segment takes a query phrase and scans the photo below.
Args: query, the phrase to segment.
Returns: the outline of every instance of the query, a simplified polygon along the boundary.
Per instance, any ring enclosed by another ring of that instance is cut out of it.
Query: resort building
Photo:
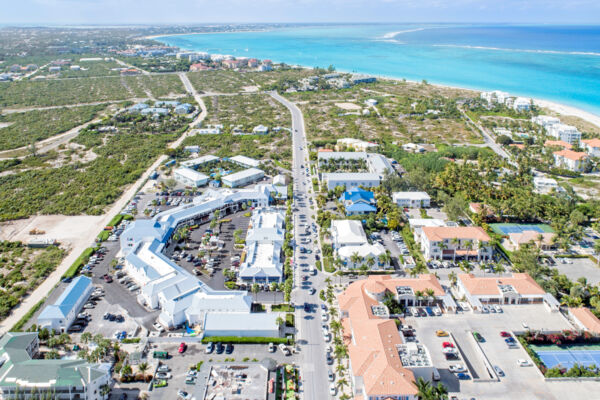
[[[344,205],[345,211],[347,216],[354,215],[360,215],[377,212],[375,197],[373,192],[365,190],[361,188],[353,188],[343,193],[339,200]]]
[[[92,364],[80,359],[39,359],[39,341],[37,332],[8,332],[0,340],[0,398],[5,399],[37,399],[50,398],[60,400],[74,399],[89,400],[102,400],[106,398],[101,388],[110,384],[111,364]]]
[[[517,97],[514,101],[512,105],[513,109],[520,112],[527,111],[531,110],[531,99],[521,97]]]
[[[394,320],[389,319],[389,311],[383,303],[385,293],[390,293],[404,304],[417,304],[415,293],[432,293],[431,303],[449,301],[451,307],[456,308],[451,296],[445,294],[437,279],[432,275],[422,275],[415,279],[394,279],[389,276],[370,276],[366,279],[356,281],[350,284],[338,298],[344,341],[348,349],[353,393],[354,399],[390,399],[417,400],[418,391],[414,382],[420,377],[430,381],[434,370],[428,350],[425,346],[412,343],[404,343]]]
[[[454,260],[458,258],[467,259],[486,260],[491,259],[493,253],[493,249],[489,242],[491,239],[487,233],[480,227],[446,227],[423,227],[420,244],[424,255],[427,260],[434,259],[450,259]]]
[[[66,332],[76,318],[79,312],[89,297],[93,290],[92,281],[89,277],[81,275],[72,280],[64,291],[54,303],[45,307],[38,317],[38,324],[41,328],[45,328],[59,332]]]
[[[229,158],[228,161],[232,162],[238,165],[248,168],[256,168],[260,165],[260,161],[246,156],[240,155],[236,155],[236,156]]]
[[[367,241],[365,233],[361,222],[356,220],[332,220],[330,229],[332,240],[332,244],[334,251],[345,246],[359,246]]]
[[[559,118],[545,115],[540,115],[538,116],[532,117],[531,121],[536,124],[542,126],[543,128],[547,128],[552,125],[559,124],[560,124],[560,120]]]
[[[410,227],[413,232],[416,244],[421,242],[422,228],[425,227],[441,227],[446,226],[445,221],[441,219],[431,218],[409,218],[408,221]]]
[[[285,221],[283,212],[279,210],[271,208],[259,208],[254,211],[251,220],[249,229],[246,238],[246,257],[239,270],[239,278],[242,282],[249,283],[268,283],[275,282],[279,283],[283,281],[283,271],[282,250],[285,237]]]
[[[362,187],[368,188],[373,187],[378,187],[381,181],[379,174],[369,173],[322,173],[322,179],[326,184],[328,190],[332,190],[339,186],[343,186],[347,189]]]
[[[583,331],[586,331],[594,335],[600,335],[600,321],[592,312],[589,308],[585,307],[568,307],[568,314],[571,319],[574,323],[577,328]]]
[[[209,180],[208,176],[193,169],[186,167],[182,167],[173,171],[173,175],[176,180],[186,186],[199,187],[207,184]]]
[[[549,135],[557,139],[568,143],[572,145],[578,145],[581,139],[581,134],[576,127],[569,125],[559,123],[557,124],[549,125],[546,129]]]
[[[386,174],[395,171],[387,158],[382,155],[374,153],[358,152],[334,152],[330,151],[324,152],[320,151],[318,154],[318,164],[321,171],[334,168],[345,172],[321,172],[321,177],[322,181],[326,182],[328,189],[333,189],[337,186],[346,186],[347,189],[354,188],[361,186],[366,187],[377,187]]]
[[[589,159],[587,154],[583,152],[577,152],[570,150],[565,150],[554,152],[555,167],[566,169],[575,172],[583,172],[587,168]]]
[[[514,273],[509,277],[477,277],[472,274],[458,274],[457,289],[459,296],[465,296],[475,311],[481,311],[483,305],[493,304],[506,305],[529,304],[544,304],[552,311],[558,311],[560,304],[551,294],[545,292],[530,275],[523,273]]]
[[[430,196],[425,192],[394,192],[392,198],[394,203],[401,208],[426,208],[430,207]]]
[[[517,250],[522,246],[534,245],[543,250],[550,250],[556,248],[557,246],[554,241],[556,234],[552,232],[542,232],[531,230],[525,230],[527,231],[516,232],[508,234],[508,241],[510,244],[509,249]]]
[[[588,155],[592,157],[600,157],[600,139],[596,138],[592,139],[581,140],[581,145]]]
[[[572,145],[564,141],[560,140],[547,140],[544,144],[545,147],[558,147],[564,149],[572,149]]]
[[[214,218],[214,212],[219,209],[221,217],[248,207],[268,207],[270,198],[268,185],[259,185],[255,188],[235,191],[227,189],[218,191],[209,189],[200,196],[194,198],[192,203],[183,205],[160,213],[151,219],[136,220],[130,224],[120,237],[121,253],[125,257],[124,270],[141,288],[137,299],[139,303],[151,309],[161,309],[157,320],[166,327],[176,327],[187,323],[191,326],[196,325],[199,330],[210,331],[211,327],[206,325],[206,317],[212,313],[227,313],[232,324],[237,323],[238,329],[237,336],[254,336],[253,328],[247,329],[246,322],[254,316],[251,312],[252,297],[245,291],[214,290],[164,255],[163,251],[171,244],[171,235],[181,226],[205,223]],[[270,314],[270,324],[264,327],[273,330],[276,326],[276,315]],[[257,317],[264,322],[265,315]]]
[[[506,100],[510,97],[509,93],[496,90],[497,91],[486,92],[482,92],[480,95],[481,99],[485,100],[488,104],[495,104],[493,103],[505,104]]]
[[[264,171],[256,168],[251,168],[231,174],[222,177],[221,180],[224,186],[232,188],[242,187],[250,184],[260,180],[265,177]]]

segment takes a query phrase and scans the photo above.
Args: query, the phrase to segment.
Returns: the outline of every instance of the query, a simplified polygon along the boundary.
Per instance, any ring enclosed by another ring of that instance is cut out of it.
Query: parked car
[[[234,346],[230,343],[228,343],[225,350],[226,354],[232,354],[234,350]]]
[[[510,333],[505,331],[501,331],[500,334],[500,336],[505,338],[512,337]]]
[[[182,390],[178,390],[177,393],[178,398],[180,398],[184,400],[189,400],[191,399],[191,395],[188,393]]]
[[[466,369],[464,365],[460,364],[454,364],[449,366],[449,371],[453,373],[457,373],[466,372]]]
[[[329,389],[331,395],[334,396],[336,395],[337,391],[337,389],[334,383],[331,383]]]
[[[170,372],[170,370],[171,370],[169,366],[165,364],[161,364],[157,369],[157,372]]]
[[[167,381],[163,379],[157,379],[153,385],[156,388],[166,387],[167,385]]]
[[[483,342],[485,341],[481,334],[480,335],[477,331],[473,331],[473,335],[475,339],[479,342]]]
[[[464,373],[459,373],[456,375],[459,380],[469,380],[470,378],[470,376],[468,374]]]
[[[225,348],[224,347],[222,343],[220,342],[218,342],[216,346],[216,352],[217,354],[221,354],[223,353]]]
[[[442,344],[443,348],[453,348],[455,347],[453,343],[449,342],[443,342]]]
[[[187,346],[185,342],[181,342],[179,346],[178,351],[180,353],[184,353],[187,348]]]
[[[498,366],[494,366],[494,369],[496,373],[499,377],[504,377],[505,375],[502,369]]]
[[[448,332],[447,332],[443,330],[437,330],[436,332],[436,336],[441,337],[445,337],[449,336]]]
[[[157,372],[156,374],[156,378],[159,379],[170,379],[172,376],[173,375],[169,372]]]
[[[523,359],[519,359],[517,362],[517,364],[521,367],[531,367],[533,365],[529,360]]]
[[[275,348],[274,343],[270,342],[268,345],[268,351],[272,353],[275,352]]]
[[[206,347],[205,349],[205,353],[208,354],[212,353],[214,350],[214,344],[213,342],[209,342]]]

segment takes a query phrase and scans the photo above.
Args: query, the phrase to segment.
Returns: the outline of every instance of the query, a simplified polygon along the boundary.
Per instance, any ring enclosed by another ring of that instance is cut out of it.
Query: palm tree
[[[259,291],[260,291],[260,287],[258,283],[254,283],[251,288],[252,293],[255,295],[255,302],[256,300],[256,296]]]
[[[356,268],[356,266],[361,260],[361,258],[358,252],[353,252],[350,257],[350,261],[352,262],[353,266],[353,268]]]
[[[371,255],[369,255],[366,260],[366,262],[369,266],[372,270],[372,268],[375,263],[375,258]]]
[[[434,391],[429,381],[424,380],[421,376],[417,380],[412,382],[417,388],[418,392],[417,395],[418,399],[423,400],[434,400]]]
[[[145,372],[148,368],[148,364],[145,362],[140,362],[142,363],[138,364],[137,368],[141,374],[145,376]]]
[[[89,332],[84,332],[81,336],[81,341],[85,344],[89,343],[92,339],[92,334]]]
[[[494,272],[499,275],[503,274],[505,271],[506,273],[506,269],[503,264],[499,264],[494,267]]]
[[[448,278],[450,281],[452,286],[456,286],[457,280],[457,274],[453,271],[448,274]]]
[[[425,291],[425,293],[427,297],[428,301],[428,305],[430,305],[431,301],[433,301],[435,298],[435,291],[431,288],[427,288]]]
[[[342,375],[346,368],[342,363],[338,363],[336,367],[336,372],[339,374],[337,375]]]
[[[338,379],[337,384],[338,389],[341,391],[343,391],[343,388],[346,386],[348,386],[348,380],[347,382],[346,378],[340,378],[342,379]]]
[[[415,297],[418,303],[418,306],[421,306],[421,302],[423,297],[423,292],[418,290],[414,292]]]

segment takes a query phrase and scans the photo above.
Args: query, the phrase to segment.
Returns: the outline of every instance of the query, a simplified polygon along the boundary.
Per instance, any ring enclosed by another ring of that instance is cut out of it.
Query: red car
[[[184,342],[182,342],[179,347],[178,352],[180,353],[184,353],[187,347],[186,343]]]
[[[446,347],[454,348],[454,345],[452,343],[448,342],[443,342],[443,348],[448,348]]]
[[[111,283],[113,280],[111,276],[106,274],[103,276],[104,280],[108,283]]]
[[[511,334],[505,331],[501,331],[500,334],[501,337],[511,337]]]

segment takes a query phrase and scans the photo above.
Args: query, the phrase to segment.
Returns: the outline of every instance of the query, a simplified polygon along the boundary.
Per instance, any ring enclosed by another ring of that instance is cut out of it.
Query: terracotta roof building
[[[408,287],[412,290],[424,290],[429,288],[441,297],[446,296],[444,291],[434,275],[422,275],[414,279],[393,279],[389,276],[374,276],[352,283],[338,298],[343,330],[343,339],[348,348],[354,399],[393,399],[416,400],[418,391],[414,382],[420,376],[426,379],[431,379],[433,368],[427,349],[423,346],[412,343],[403,343],[395,321],[387,318],[387,314],[381,312],[381,308],[386,308],[381,302],[386,292],[390,292],[397,296],[397,287]],[[411,363],[414,357],[420,357],[419,363]]]
[[[493,253],[493,250],[489,243],[491,239],[487,233],[480,227],[422,227],[421,246],[426,259],[455,259],[459,258],[468,259],[490,259]]]
[[[586,167],[588,162],[588,155],[583,152],[577,152],[570,150],[565,149],[560,151],[554,152],[555,166],[559,168],[569,169],[570,171],[579,172],[583,171]]]
[[[472,274],[462,274],[458,275],[457,288],[459,296],[465,296],[475,311],[481,311],[483,305],[492,304],[508,305],[525,304],[544,304],[552,311],[558,311],[559,303],[551,294],[545,292],[529,274],[523,273],[513,273],[512,276],[502,277],[477,277]]]
[[[572,145],[564,141],[560,140],[547,140],[544,144],[545,147],[560,147],[564,149],[572,149]]]
[[[590,156],[595,157],[600,157],[600,139],[596,138],[591,139],[581,140],[582,146]]]
[[[592,312],[589,308],[584,307],[580,307],[574,308],[570,307],[568,310],[569,315],[574,321],[577,326],[582,330],[584,330],[596,335],[600,335],[600,321]]]

